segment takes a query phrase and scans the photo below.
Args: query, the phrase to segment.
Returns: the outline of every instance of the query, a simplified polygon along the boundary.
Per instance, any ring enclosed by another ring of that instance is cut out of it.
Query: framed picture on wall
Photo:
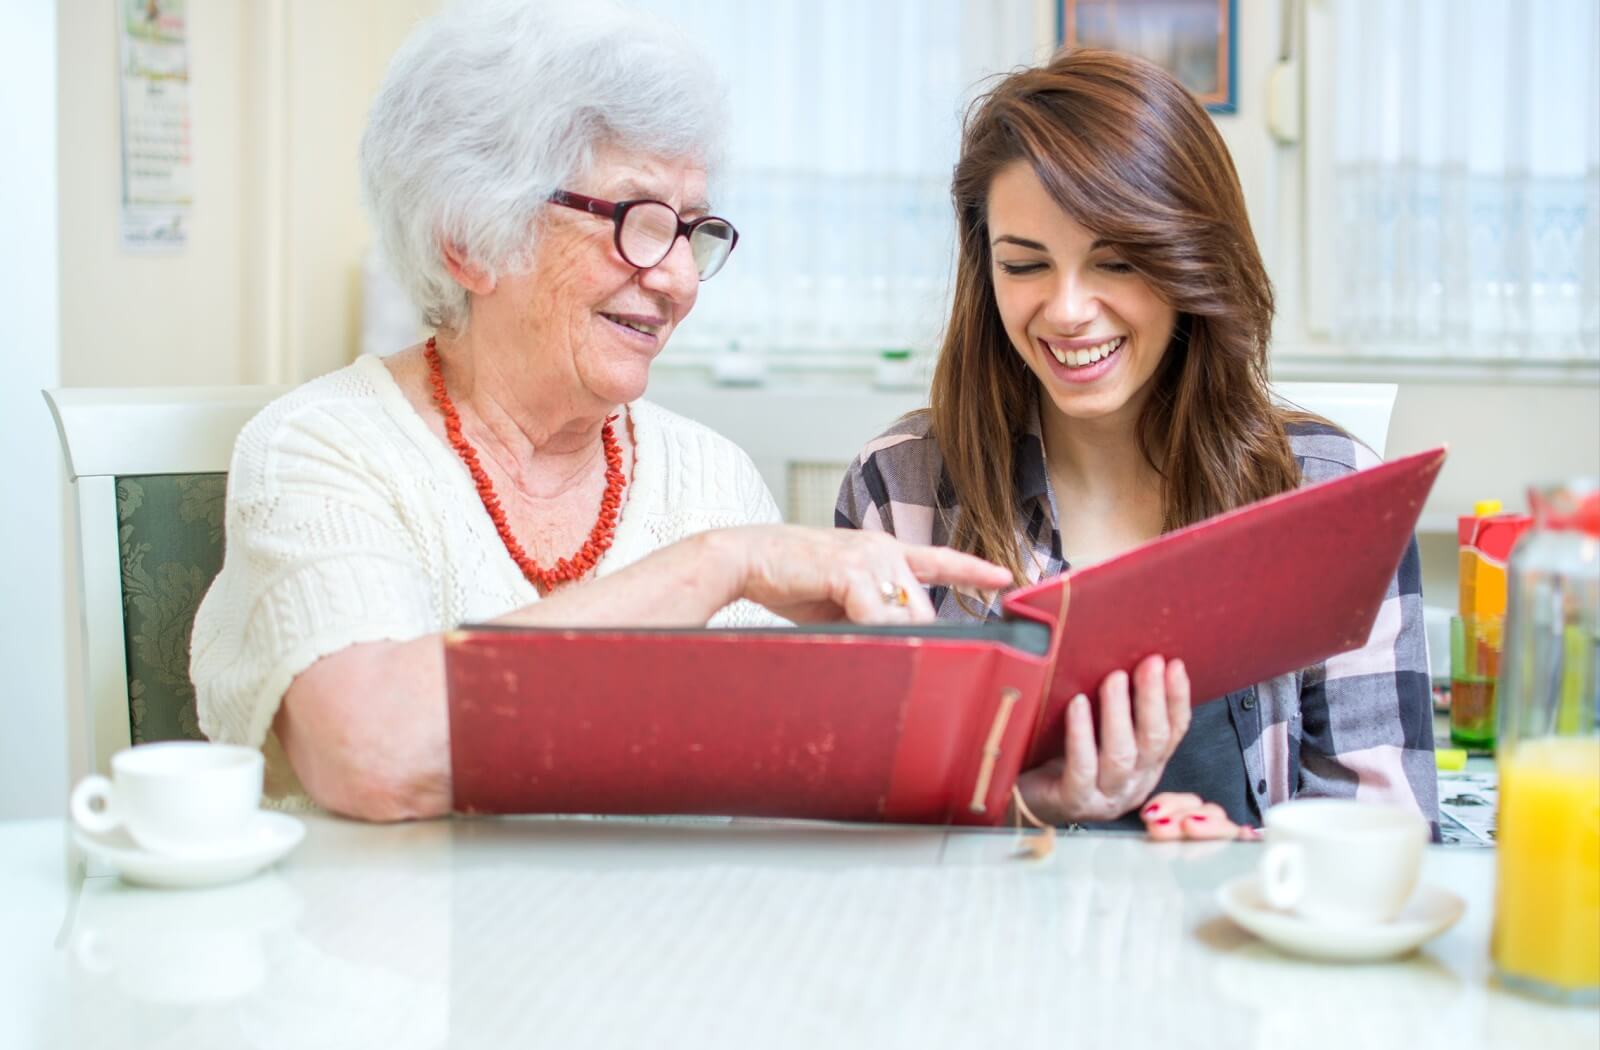
[[[1235,53],[1237,0],[1059,0],[1059,38],[1068,46],[1100,47],[1135,54],[1160,64],[1195,94],[1208,110],[1217,113],[1236,113]]]

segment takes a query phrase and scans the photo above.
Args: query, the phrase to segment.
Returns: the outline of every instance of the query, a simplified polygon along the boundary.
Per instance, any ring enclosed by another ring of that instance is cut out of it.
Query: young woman
[[[842,484],[835,520],[842,526],[887,531],[908,542],[945,544],[1004,565],[1020,585],[1099,561],[1177,528],[1286,490],[1375,464],[1376,455],[1327,422],[1277,407],[1268,392],[1266,359],[1274,301],[1227,149],[1203,109],[1164,70],[1110,51],[1076,50],[1002,80],[970,112],[952,184],[959,242],[955,296],[927,409],[903,420],[864,448]],[[1158,837],[1225,837],[1257,824],[1266,806],[1295,796],[1351,796],[1405,803],[1436,823],[1437,801],[1418,556],[1412,544],[1365,648],[1190,709],[1186,674],[1157,655],[1101,684],[1097,706],[1080,696],[1069,708],[1064,758],[1023,774],[1018,788],[1030,808],[1052,822],[1140,820]],[[941,620],[997,617],[998,599],[935,586],[929,596]]]

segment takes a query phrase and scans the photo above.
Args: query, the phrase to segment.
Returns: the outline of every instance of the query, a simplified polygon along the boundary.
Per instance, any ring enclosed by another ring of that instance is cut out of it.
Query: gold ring
[[[910,596],[906,587],[887,581],[882,581],[880,585],[880,593],[885,603],[901,607],[905,607],[909,604]]]

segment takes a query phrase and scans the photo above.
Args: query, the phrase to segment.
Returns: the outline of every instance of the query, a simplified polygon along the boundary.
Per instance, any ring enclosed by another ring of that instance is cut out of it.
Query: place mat
[[[1444,845],[1475,848],[1491,848],[1495,845],[1498,792],[1498,772],[1493,770],[1477,771],[1441,772],[1438,778],[1441,835]]]

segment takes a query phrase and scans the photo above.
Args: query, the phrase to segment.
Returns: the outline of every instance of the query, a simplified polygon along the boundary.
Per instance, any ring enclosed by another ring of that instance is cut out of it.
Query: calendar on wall
[[[139,251],[177,251],[186,244],[193,200],[193,154],[187,53],[186,0],[120,0],[118,6],[121,73],[121,243],[125,249]]]

